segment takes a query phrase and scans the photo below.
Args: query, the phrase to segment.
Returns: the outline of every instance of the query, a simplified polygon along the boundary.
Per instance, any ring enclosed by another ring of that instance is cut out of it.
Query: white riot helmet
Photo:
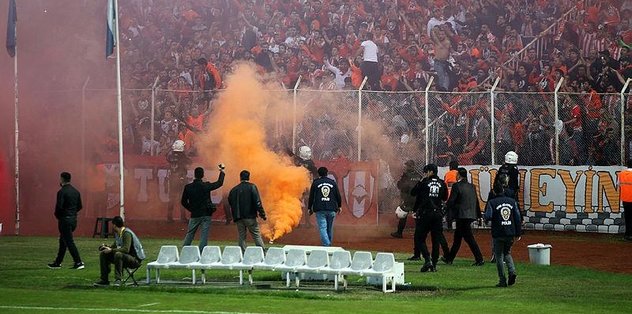
[[[408,214],[409,213],[405,211],[399,206],[398,206],[395,211],[397,217],[400,219],[406,218]]]
[[[176,140],[172,145],[172,150],[176,152],[183,152],[185,147],[185,142],[181,140]]]
[[[312,159],[312,151],[310,147],[306,146],[301,146],[299,149],[299,154],[298,152],[299,157],[303,160],[308,160]]]
[[[505,163],[510,164],[517,164],[518,160],[518,155],[514,151],[510,151],[505,154]]]

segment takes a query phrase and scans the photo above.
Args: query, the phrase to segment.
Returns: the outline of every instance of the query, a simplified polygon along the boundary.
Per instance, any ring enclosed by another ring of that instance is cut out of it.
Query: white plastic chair
[[[371,269],[373,263],[372,254],[371,252],[361,251],[356,251],[353,256],[350,268],[340,270],[339,274],[339,278],[341,278],[345,289],[347,288],[347,283],[345,275],[355,275],[364,276],[364,272]]]
[[[290,285],[290,273],[294,273],[296,281],[298,287],[298,276],[296,276],[297,269],[305,265],[307,260],[307,256],[305,250],[301,249],[290,249],[287,254],[286,260],[285,264],[275,267],[276,271],[286,272],[286,286],[289,287]]]
[[[202,274],[202,283],[204,284],[206,283],[205,270],[210,269],[220,264],[221,258],[221,250],[219,246],[206,246],[203,250],[200,257],[199,261],[188,264],[187,268],[194,269],[200,269]]]
[[[377,277],[381,277],[382,281],[382,290],[384,293],[391,292],[395,292],[395,275],[394,271],[395,259],[393,253],[387,253],[381,252],[377,254],[375,260],[371,269],[364,271],[364,276]],[[390,279],[392,285],[391,289],[387,289],[387,279]]]
[[[188,266],[194,263],[198,263],[200,259],[200,252],[198,246],[184,246],[181,251],[179,260],[170,264],[168,268],[175,268],[173,269],[182,268],[187,268],[192,270],[192,284],[196,284],[196,276],[195,269]]]
[[[321,269],[320,272],[326,274],[333,274],[335,278],[334,279],[334,286],[335,290],[338,290],[338,286],[339,278],[343,270],[349,270],[351,265],[351,256],[350,252],[345,250],[345,251],[334,251],[330,260],[329,266]]]
[[[264,261],[264,252],[262,247],[254,246],[250,246],[252,247],[247,247],[244,253],[243,260],[241,263],[234,265],[234,269],[238,269],[240,273],[239,272],[240,278],[240,285],[243,285],[243,272],[248,270],[248,278],[251,285],[253,284],[252,275],[252,271],[255,265]]]
[[[329,265],[329,255],[326,250],[316,249],[317,250],[312,250],[307,258],[307,261],[305,265],[296,268],[296,286],[298,287],[300,283],[299,274],[304,273],[319,273]]]
[[[243,258],[241,247],[237,246],[226,246],[223,251],[220,263],[214,268],[225,269],[233,269],[237,265],[241,263]]]
[[[146,282],[150,285],[150,273],[152,268],[156,270],[156,283],[160,283],[160,269],[168,269],[171,265],[179,260],[178,248],[174,245],[166,245],[161,247],[156,261],[148,263],[146,266],[147,272]]]
[[[261,263],[257,263],[253,265],[253,269],[268,270],[275,270],[275,268],[284,265],[286,260],[286,254],[283,248],[275,247],[269,247],[266,253],[264,261]]]

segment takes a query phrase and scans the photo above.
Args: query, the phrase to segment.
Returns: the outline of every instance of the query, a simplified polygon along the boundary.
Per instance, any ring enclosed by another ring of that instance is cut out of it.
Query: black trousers
[[[446,258],[451,261],[455,258],[460,248],[463,239],[467,243],[475,258],[476,262],[483,262],[483,257],[479,247],[474,237],[471,227],[472,219],[456,219],[456,228],[454,233],[454,237],[452,247],[449,254]]]
[[[624,236],[627,237],[632,237],[632,202],[623,202],[624,213],[623,213],[625,224],[626,230]]]
[[[107,253],[100,252],[100,277],[102,281],[109,282],[110,264],[114,264],[115,272],[115,280],[121,280],[123,271],[123,268],[138,268],[141,263],[137,258],[131,255],[120,252],[115,252],[111,251]]]
[[[64,258],[66,252],[68,249],[75,263],[81,263],[81,259],[77,248],[74,242],[73,233],[77,226],[77,217],[64,217],[59,219],[58,220],[58,229],[60,234],[59,241],[59,246],[57,256],[55,260],[55,264],[61,264]]]
[[[363,61],[360,66],[363,77],[367,77],[367,84],[371,90],[378,91],[380,90],[380,75],[379,71],[378,62]]]
[[[440,211],[425,212],[416,222],[414,238],[414,256],[422,256],[427,264],[428,263],[432,262],[435,266],[439,258],[439,248],[442,236],[442,215]],[[425,242],[429,232],[431,234],[432,250],[431,256]]]

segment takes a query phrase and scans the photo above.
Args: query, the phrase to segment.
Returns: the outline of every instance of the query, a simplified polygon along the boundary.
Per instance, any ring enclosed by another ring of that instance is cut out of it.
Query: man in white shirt
[[[330,71],[335,75],[334,81],[336,85],[336,89],[344,89],[345,85],[345,79],[351,76],[351,70],[349,67],[348,63],[344,62],[340,62],[339,67],[332,65],[325,57],[324,63],[326,68]]]
[[[380,76],[378,64],[378,49],[377,45],[373,41],[373,34],[369,31],[366,35],[366,40],[361,43],[361,47],[357,51],[355,56],[363,54],[363,61],[360,66],[362,73],[363,77],[368,77],[368,85],[371,90],[380,90]]]

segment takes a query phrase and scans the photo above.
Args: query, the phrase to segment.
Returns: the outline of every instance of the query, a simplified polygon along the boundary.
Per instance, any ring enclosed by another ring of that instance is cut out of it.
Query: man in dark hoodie
[[[444,181],[437,176],[437,166],[434,164],[427,164],[423,170],[425,177],[423,180],[417,183],[411,191],[411,195],[416,196],[414,208],[416,221],[415,235],[414,244],[415,242],[414,255],[409,260],[419,259],[420,253],[426,261],[420,271],[423,272],[435,272],[439,254],[440,239],[442,235],[443,202],[447,200],[447,187]],[[431,233],[432,247],[432,256],[428,251],[425,241],[428,233]]]
[[[512,198],[505,195],[505,189],[502,184],[495,184],[493,190],[496,197],[488,201],[484,216],[486,221],[491,221],[491,228],[494,254],[496,258],[496,264],[498,272],[499,280],[497,287],[506,287],[514,284],[517,276],[511,253],[511,248],[515,240],[519,242],[521,231],[521,218],[517,202]],[[504,272],[504,263],[506,263],[508,268],[508,278]]]
[[[335,181],[328,177],[328,169],[325,167],[319,167],[318,172],[320,177],[314,180],[311,186],[308,203],[309,214],[316,213],[316,220],[319,231],[322,246],[330,246],[333,241],[333,223],[337,213],[341,211],[342,200],[339,190]]]

